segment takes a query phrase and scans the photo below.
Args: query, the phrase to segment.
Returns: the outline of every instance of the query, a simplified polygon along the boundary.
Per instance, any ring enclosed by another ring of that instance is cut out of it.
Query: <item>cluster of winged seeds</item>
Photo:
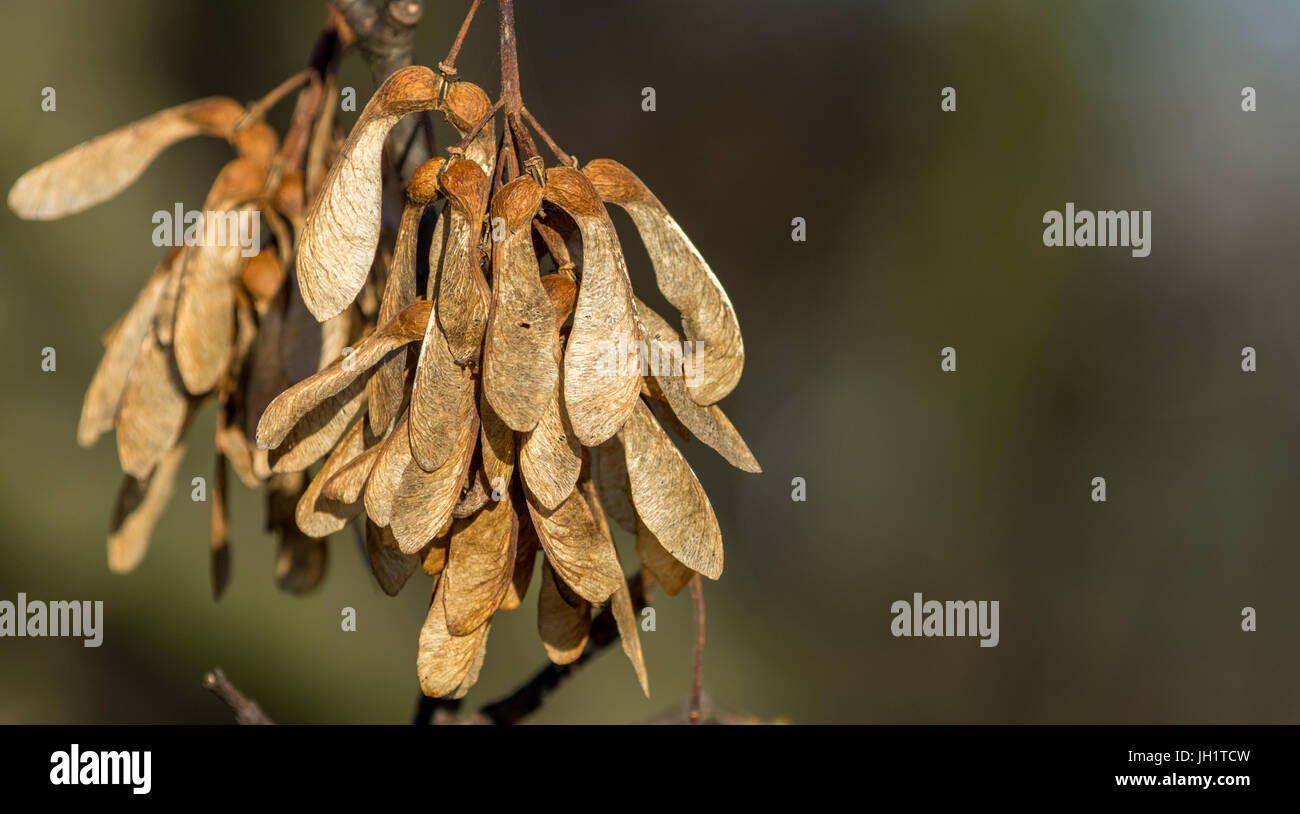
[[[324,573],[325,538],[364,516],[366,546],[374,576],[394,596],[418,568],[435,578],[431,604],[419,638],[417,667],[426,695],[459,698],[478,679],[493,615],[523,602],[540,550],[539,634],[552,662],[577,660],[586,646],[594,610],[609,602],[627,654],[648,694],[635,614],[653,581],[674,595],[698,573],[716,580],[724,565],[719,525],[704,490],[664,427],[707,444],[738,468],[758,473],[759,464],[716,403],[735,387],[743,367],[743,344],[732,305],[707,264],[660,202],[629,169],[610,159],[548,167],[534,154],[520,161],[507,126],[498,140],[491,122],[496,110],[481,88],[416,65],[396,72],[380,86],[343,142],[331,115],[329,80],[304,89],[283,146],[261,118],[229,99],[210,99],[174,108],[75,148],[22,176],[10,194],[10,207],[26,218],[55,218],[92,206],[127,186],[169,144],[199,132],[227,137],[238,153],[213,184],[205,210],[256,209],[270,225],[269,247],[246,259],[236,247],[200,245],[172,250],[106,341],[106,352],[87,394],[78,438],[85,445],[115,426],[125,482],[114,513],[108,556],[113,570],[128,570],[140,560],[180,463],[186,424],[208,396],[218,400],[214,570],[218,591],[227,572],[224,491],[227,464],[251,487],[267,487],[268,525],[281,535],[279,579],[291,591],[312,588]],[[420,166],[404,187],[395,180],[386,136],[403,115],[439,110],[464,137],[459,145]],[[681,316],[681,331],[634,296],[608,204],[626,209],[650,254],[659,289]],[[635,536],[641,582],[628,583],[606,517]],[[416,254],[425,213],[435,223],[426,266]],[[384,222],[385,196],[394,203],[402,193],[395,233]],[[683,342],[697,349],[682,363]]]

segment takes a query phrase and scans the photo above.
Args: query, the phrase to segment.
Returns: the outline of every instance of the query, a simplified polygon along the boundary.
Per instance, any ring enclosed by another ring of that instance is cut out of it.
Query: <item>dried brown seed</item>
[[[251,121],[233,131],[229,139],[230,143],[240,157],[253,162],[264,168],[269,166],[276,154],[279,144],[279,139],[274,128],[262,121]]]
[[[475,384],[470,369],[459,366],[452,357],[442,330],[432,317],[427,325],[424,341],[421,346],[410,399],[409,428],[412,452],[418,464],[428,472],[444,464],[454,448],[458,432],[457,417],[475,410]]]
[[[382,527],[390,525],[393,501],[404,472],[411,462],[411,456],[408,429],[408,414],[403,412],[393,430],[384,441],[367,479],[363,496],[367,516]]]
[[[446,462],[432,472],[425,471],[418,463],[409,457],[392,499],[391,524],[400,548],[408,553],[417,551],[452,521],[451,513],[460,495],[477,442],[479,431],[479,422],[472,398],[465,403],[465,410],[457,419],[458,432],[455,444]]]
[[[632,666],[645,696],[649,697],[648,675],[640,642],[636,616],[627,583],[625,579],[611,598],[611,611],[615,619],[622,647]],[[606,517],[595,485],[590,476],[589,456],[584,456],[584,465],[580,480],[580,489],[598,529],[617,559],[618,555]]]
[[[184,445],[176,445],[168,450],[147,478],[141,479],[128,475],[124,478],[113,509],[107,548],[109,570],[115,573],[125,573],[134,569],[144,557],[153,531],[173,491],[176,473],[184,456]]]
[[[383,448],[383,444],[376,444],[364,450],[344,465],[324,484],[321,493],[325,498],[344,504],[353,503],[361,499],[364,488],[372,470]]]
[[[369,564],[382,590],[389,596],[397,596],[421,562],[421,556],[403,553],[399,550],[389,528],[376,525],[373,521],[366,521],[366,544]]]
[[[270,248],[264,248],[246,263],[241,273],[241,282],[251,297],[259,313],[264,311],[277,296],[285,279],[285,270],[276,251]]]
[[[623,207],[633,219],[654,266],[658,287],[669,302],[681,312],[684,331],[688,339],[703,343],[698,358],[700,382],[688,385],[688,392],[697,403],[706,405],[715,403],[729,393],[739,381],[744,361],[743,342],[734,309],[725,291],[702,256],[662,204],[635,174],[619,163],[608,159],[599,159],[589,163],[582,171],[591,179],[603,200]]]
[[[554,167],[547,171],[546,199],[563,208],[577,223],[582,236],[582,272],[570,335],[564,353],[565,402],[576,436],[583,445],[596,446],[611,437],[627,419],[637,401],[640,385],[638,350],[640,335],[629,279],[615,229],[591,181],[579,171],[564,167]]]
[[[166,285],[169,268],[165,265],[155,271],[127,313],[115,328],[86,393],[78,428],[78,444],[88,447],[93,444],[103,432],[113,427],[128,381],[128,377],[140,354],[144,343],[152,327],[159,300]]]
[[[528,508],[541,544],[549,561],[561,580],[574,590],[579,596],[596,605],[603,604],[623,582],[623,574],[612,549],[600,533],[582,495],[576,489],[556,509],[549,511],[528,502]]]
[[[290,430],[278,446],[269,451],[268,462],[273,472],[295,472],[304,470],[332,449],[364,406],[365,400],[365,381],[359,379],[350,383],[341,391],[326,399],[303,416]]]
[[[506,184],[492,199],[492,218],[503,218],[507,237],[493,244],[492,307],[485,339],[483,377],[484,391],[496,414],[512,429],[526,433],[537,424],[550,402],[558,382],[559,371],[552,349],[556,329],[555,312],[540,281],[537,260],[532,247],[529,225],[541,202],[541,189],[531,177],[524,175]]]
[[[450,542],[450,534],[433,539],[421,552],[423,569],[428,576],[439,576],[446,566]],[[392,539],[395,546],[396,544],[395,538]]]
[[[478,513],[491,499],[491,489],[487,484],[485,477],[481,468],[472,470],[469,480],[469,486],[462,495],[452,511],[452,517],[457,520],[471,517]]]
[[[636,532],[636,548],[638,557],[642,563],[669,595],[675,595],[688,584],[695,572],[675,559],[659,542],[644,523],[638,522]]]
[[[363,508],[360,502],[343,504],[323,496],[322,491],[325,484],[349,462],[362,453],[364,446],[364,421],[358,421],[343,437],[312,480],[297,503],[295,517],[298,527],[308,536],[320,538],[341,530],[351,518],[357,516]]]
[[[717,405],[701,406],[688,396],[685,376],[675,373],[664,373],[651,376],[673,413],[692,434],[719,453],[732,465],[747,472],[760,473],[761,468],[741,436]],[[664,319],[639,300],[637,306],[645,336],[646,345],[652,357],[650,370],[663,369],[669,365],[656,365],[653,358],[662,351],[655,349],[681,348],[680,338]]]
[[[577,295],[577,285],[571,280],[558,274],[550,274],[542,277],[541,281],[556,312],[556,325],[563,325],[573,311]]]
[[[461,697],[468,689],[464,682],[469,679],[486,641],[491,622],[482,625],[468,636],[453,636],[447,628],[444,601],[445,593],[440,584],[436,590],[419,637],[417,660],[417,672],[421,688],[425,695],[433,697]]]
[[[491,489],[504,495],[513,478],[516,454],[514,433],[510,429],[494,412],[485,395],[480,391],[479,412],[481,419],[481,451],[484,474]]]
[[[119,458],[124,472],[141,479],[148,477],[154,466],[178,441],[191,408],[189,398],[180,382],[169,353],[158,345],[153,337],[149,336],[142,347],[140,355],[131,371],[117,419],[116,436]]]
[[[635,509],[632,503],[622,444],[616,435],[600,446],[597,454],[595,476],[603,509],[626,531],[635,535],[638,522]]]
[[[525,506],[521,503],[515,503],[515,510],[519,525],[519,531],[512,579],[498,608],[503,611],[509,611],[519,607],[527,593],[534,569],[536,556],[540,545],[535,528]]]
[[[392,262],[386,282],[378,320],[379,324],[386,324],[402,310],[416,300],[416,253],[420,223],[426,208],[437,192],[437,175],[444,164],[444,159],[436,158],[422,164],[413,175],[407,191],[407,199],[398,228]],[[381,364],[369,381],[369,414],[372,425],[383,431],[390,427],[401,407],[404,395],[404,375],[408,360],[414,353],[398,354]]]
[[[719,578],[723,567],[723,548],[719,526],[707,496],[684,458],[664,432],[647,407],[638,399],[637,408],[620,433],[633,503],[640,518],[665,548],[680,562],[712,579]]]
[[[114,196],[134,182],[161,152],[178,141],[200,134],[225,136],[245,109],[237,102],[224,96],[199,100],[164,110],[77,146],[30,170],[18,179],[9,192],[9,207],[24,219],[49,220],[80,212]]]
[[[422,337],[430,314],[431,306],[427,301],[418,301],[405,309],[393,320],[359,343],[352,353],[338,358],[324,370],[300,382],[277,396],[265,410],[259,422],[256,436],[259,448],[270,449],[279,445],[291,429],[309,412],[326,400],[344,390],[388,354]]]
[[[513,578],[519,523],[511,502],[504,500],[491,503],[472,518],[453,522],[448,557],[440,585],[446,593],[444,598],[448,631],[454,635],[467,635],[485,623],[497,609]]]
[[[534,430],[523,435],[519,448],[518,463],[523,482],[529,491],[530,497],[541,509],[552,510],[572,493],[581,467],[581,447],[574,435],[563,400],[564,384],[562,381]],[[559,357],[559,342],[556,338],[555,353]]]
[[[487,94],[475,84],[465,81],[458,81],[449,85],[444,98],[443,109],[447,119],[463,136],[492,109],[492,104]],[[489,178],[493,176],[496,151],[496,141],[493,122],[488,121],[466,148],[465,155],[477,163],[485,176]]]
[[[548,559],[543,559],[541,584],[538,603],[538,630],[549,659],[556,664],[569,664],[581,656],[587,642],[591,626],[591,605],[585,600],[581,600],[575,605],[570,605],[564,598],[557,586],[557,578]]]
[[[447,222],[442,240],[433,242],[429,258],[431,295],[436,273],[437,285],[437,317],[453,359],[460,365],[467,365],[479,358],[486,328],[491,293],[480,269],[478,245],[491,181],[475,162],[467,160],[453,160],[439,181],[450,203],[443,215]]]
[[[294,516],[296,507],[306,487],[306,476],[301,472],[272,474],[267,483],[267,528],[278,535],[277,557],[275,571],[277,583],[281,589],[297,594],[309,592],[319,585],[324,576],[328,553],[324,540],[310,538],[297,527]]]
[[[362,288],[373,261],[380,234],[382,202],[382,150],[389,131],[404,114],[431,109],[436,103],[441,80],[426,66],[411,66],[398,70],[388,77],[365,107],[329,173],[309,213],[300,240],[296,269],[306,305],[321,322],[343,311]]]

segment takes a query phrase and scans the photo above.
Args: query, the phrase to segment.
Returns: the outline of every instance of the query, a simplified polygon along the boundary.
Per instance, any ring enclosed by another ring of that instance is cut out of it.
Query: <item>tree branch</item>
[[[225,675],[221,668],[216,667],[203,678],[203,687],[218,696],[231,710],[235,715],[237,723],[241,725],[275,725],[273,721],[265,714],[257,703],[243,694]]]

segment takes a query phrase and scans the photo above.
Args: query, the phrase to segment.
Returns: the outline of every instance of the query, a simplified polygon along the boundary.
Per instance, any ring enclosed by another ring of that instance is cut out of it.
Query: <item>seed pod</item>
[[[469,478],[469,486],[462,495],[453,509],[452,514],[453,519],[463,519],[471,517],[478,513],[491,499],[490,493],[491,489],[486,483],[481,467],[473,470]]]
[[[150,332],[159,301],[166,284],[169,267],[165,264],[155,271],[127,313],[115,328],[89,386],[84,400],[78,428],[78,443],[85,447],[91,446],[102,433],[113,427],[131,371],[140,355],[143,345]]]
[[[723,567],[723,550],[720,529],[706,494],[689,466],[645,405],[638,399],[637,408],[618,435],[624,447],[631,495],[637,514],[662,545],[680,562],[712,579],[719,578]]]
[[[643,565],[670,596],[674,596],[689,583],[695,572],[675,559],[659,542],[642,521],[638,521],[636,531],[636,549],[638,557]]]
[[[466,683],[474,672],[475,662],[480,660],[480,652],[485,646],[491,622],[485,623],[467,636],[453,636],[447,628],[444,602],[445,594],[440,584],[435,593],[420,634],[417,657],[417,672],[421,688],[425,695],[432,697],[462,697],[473,682]]]
[[[421,556],[405,554],[399,550],[389,528],[379,526],[368,520],[366,524],[366,545],[369,564],[382,590],[389,596],[397,596],[421,562]]]
[[[465,403],[465,411],[457,419],[458,432],[455,444],[446,462],[432,472],[425,471],[416,461],[410,460],[406,466],[393,496],[391,525],[400,548],[409,554],[417,551],[452,521],[451,513],[459,497],[476,444],[479,432],[479,422],[472,398]]]
[[[530,497],[541,509],[552,510],[573,492],[581,467],[581,447],[575,437],[564,404],[564,383],[561,382],[547,409],[534,429],[524,435],[519,448],[518,461],[521,475]],[[560,354],[558,336],[553,351],[558,361]]]
[[[541,189],[531,177],[523,175],[505,185],[492,199],[492,217],[505,220],[506,238],[493,244],[492,308],[485,337],[483,376],[484,391],[495,413],[511,428],[519,432],[527,432],[535,426],[550,402],[558,382],[559,370],[552,350],[556,328],[555,312],[540,281],[537,260],[532,248],[529,224],[541,203]]]
[[[363,496],[367,516],[380,526],[390,526],[393,501],[404,472],[411,463],[411,456],[408,429],[408,414],[403,412],[393,430],[383,443],[366,482]]]
[[[113,509],[107,548],[109,569],[114,573],[126,573],[136,568],[146,553],[153,530],[173,491],[176,473],[184,456],[185,448],[179,444],[170,448],[149,475],[141,480],[128,474],[124,478]]]
[[[328,553],[324,540],[310,538],[299,530],[294,519],[295,509],[306,486],[306,478],[302,472],[272,474],[267,483],[267,528],[279,535],[275,573],[279,588],[297,594],[304,594],[316,588],[324,576]]]
[[[467,635],[486,623],[499,606],[513,578],[519,523],[510,501],[504,500],[492,503],[472,518],[453,522],[448,557],[440,585],[446,593],[444,598],[448,630],[453,635]]]
[[[145,341],[126,386],[116,424],[116,438],[120,462],[124,472],[140,479],[146,478],[166,452],[177,444],[191,410],[190,399],[184,391],[170,355],[150,336]]]
[[[701,255],[663,205],[634,173],[619,163],[608,159],[599,159],[589,163],[583,171],[592,181],[604,201],[623,207],[632,218],[652,260],[659,289],[668,301],[681,312],[684,331],[688,339],[704,343],[699,358],[701,382],[687,385],[688,392],[697,403],[704,405],[715,403],[733,390],[740,377],[744,359],[743,343],[734,309],[725,291]]]
[[[556,203],[576,221],[582,236],[582,270],[571,332],[564,353],[565,402],[576,437],[583,445],[596,446],[609,438],[625,423],[637,400],[640,385],[639,362],[636,356],[640,337],[630,283],[615,229],[592,184],[583,174],[567,167],[554,167],[547,171],[546,200]]]
[[[167,109],[77,146],[30,170],[18,179],[9,192],[9,207],[23,219],[51,220],[82,211],[113,197],[135,181],[160,153],[176,142],[200,134],[226,136],[244,111],[243,106],[228,97],[210,97]]]
[[[603,508],[626,532],[637,534],[638,521],[632,502],[622,444],[616,435],[600,446],[598,451],[595,470],[598,491]]]
[[[455,363],[443,333],[436,320],[431,318],[428,322],[417,365],[410,399],[409,426],[412,453],[420,466],[427,471],[432,471],[445,463],[454,448],[458,432],[457,417],[475,411],[475,386],[471,371]]]
[[[363,508],[360,502],[342,504],[321,495],[324,485],[349,462],[364,451],[364,421],[358,421],[346,434],[311,481],[296,506],[295,517],[298,527],[308,536],[320,538],[341,530],[351,518],[359,514]]]
[[[443,173],[440,183],[449,203],[444,215],[448,222],[444,239],[432,246],[429,259],[431,295],[436,273],[437,285],[437,317],[453,359],[461,366],[476,362],[481,352],[491,296],[491,292],[479,267],[478,245],[491,182],[476,163],[466,160],[453,160]]]
[[[653,380],[674,414],[693,435],[719,453],[730,463],[743,471],[759,473],[761,468],[741,436],[717,405],[701,406],[688,396],[686,377],[675,372],[652,373],[665,365],[655,365],[655,358],[667,350],[681,347],[680,338],[662,317],[638,300],[637,308],[645,336],[646,347],[652,358],[650,368]]]
[[[623,575],[612,549],[599,533],[594,520],[581,495],[576,489],[556,509],[549,511],[539,507],[528,501],[528,509],[546,557],[562,581],[581,597],[596,605],[603,604],[623,582]]]
[[[492,109],[492,104],[487,94],[475,84],[465,81],[459,81],[450,84],[447,88],[442,107],[447,119],[463,136]],[[478,164],[486,178],[493,177],[496,151],[496,141],[493,121],[488,121],[465,149],[465,155]]]
[[[484,474],[489,486],[495,491],[499,486],[503,489],[510,484],[513,478],[516,454],[514,433],[510,429],[494,412],[485,395],[481,391],[479,402],[479,413],[481,417],[481,452]]]
[[[503,611],[509,611],[519,607],[527,593],[534,569],[536,555],[540,544],[534,526],[525,506],[517,502],[514,507],[519,526],[518,538],[512,579],[498,608]]]
[[[325,498],[344,504],[353,503],[361,499],[363,490],[378,457],[383,448],[383,444],[374,444],[356,456],[342,467],[324,484],[321,493]]]
[[[325,455],[342,437],[365,403],[365,380],[358,379],[350,383],[341,391],[328,398],[311,410],[294,425],[278,446],[269,451],[268,461],[272,471],[282,473],[302,471]]]
[[[611,611],[615,619],[622,647],[632,666],[645,696],[649,697],[648,677],[639,637],[637,621],[629,589],[625,579],[611,598]],[[594,483],[590,476],[590,456],[585,454],[579,487],[600,533],[617,560],[617,550]]]
[[[428,576],[439,576],[445,568],[448,556],[450,541],[450,534],[433,539],[421,552],[422,562],[423,569]]]
[[[407,189],[405,206],[402,214],[379,314],[379,324],[386,324],[416,299],[416,253],[420,223],[427,207],[437,195],[437,176],[444,164],[444,159],[436,158],[422,164],[413,175]],[[404,394],[404,374],[409,353],[397,355],[380,365],[369,381],[369,414],[372,425],[383,435],[392,424],[400,409]]]
[[[277,447],[293,427],[309,412],[326,400],[344,390],[388,354],[422,337],[432,306],[426,301],[419,301],[406,308],[393,320],[359,343],[352,354],[339,358],[324,370],[300,382],[277,396],[266,409],[259,422],[256,435],[259,448],[270,449]]]
[[[382,150],[390,129],[406,114],[435,107],[441,82],[428,67],[413,65],[396,71],[386,79],[363,110],[313,204],[301,236],[297,260],[297,272],[305,303],[320,322],[343,311],[361,289],[372,264],[380,233],[382,202]]]
[[[556,664],[570,664],[580,657],[585,648],[591,628],[591,604],[580,598],[574,605],[567,602],[558,586],[556,576],[548,559],[543,559],[541,584],[538,603],[538,631],[549,659]]]
[[[263,248],[258,254],[248,260],[240,274],[241,283],[251,298],[258,313],[263,314],[278,294],[285,280],[285,270],[277,252],[269,248]]]

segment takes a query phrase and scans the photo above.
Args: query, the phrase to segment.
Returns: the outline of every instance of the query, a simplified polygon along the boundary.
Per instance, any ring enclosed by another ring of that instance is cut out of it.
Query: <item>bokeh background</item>
[[[584,159],[613,156],[636,170],[684,225],[726,286],[746,333],[746,376],[724,406],[765,467],[762,476],[739,473],[697,442],[684,450],[713,500],[728,548],[724,578],[708,585],[707,687],[725,706],[794,722],[1300,722],[1300,655],[1296,497],[1300,492],[1300,334],[1295,327],[1300,197],[1300,6],[1287,2],[889,2],[520,0],[517,13],[526,103],[566,149]],[[261,500],[232,478],[234,576],[226,597],[212,601],[207,574],[208,504],[189,501],[188,478],[211,473],[212,406],[198,416],[178,488],[143,566],[126,577],[107,573],[103,539],[120,476],[111,438],[86,451],[74,442],[81,397],[100,355],[99,337],[125,309],[160,256],[150,241],[152,211],[198,204],[229,150],[213,140],[181,143],[120,198],[63,221],[32,224],[0,211],[0,451],[0,597],[105,601],[105,646],[86,650],[77,639],[0,639],[0,722],[229,722],[230,714],[198,682],[216,664],[280,722],[408,722],[418,694],[413,658],[428,587],[419,573],[396,600],[378,591],[351,536],[335,535],[327,581],[307,599],[279,593],[272,578],[274,541],[260,530]],[[304,65],[324,14],[321,0],[6,2],[0,34],[0,186],[69,146],[164,107],[211,93],[252,100]],[[533,720],[540,722],[641,722],[684,700],[690,684],[691,614],[686,594],[658,602],[658,631],[643,634],[653,697],[646,701],[617,647],[580,671]],[[1122,249],[1044,249],[1041,216],[1069,200],[1086,209],[1152,209],[1153,253],[1139,260]],[[1001,644],[984,650],[972,639],[893,639],[889,604],[919,591],[929,598],[1000,600]],[[469,706],[503,695],[544,662],[532,601],[494,623],[485,669]],[[485,3],[458,64],[463,75],[497,94],[494,3]],[[417,53],[429,65],[443,57],[468,2],[428,1]],[[653,288],[648,258],[618,211],[637,290]],[[370,76],[353,54],[343,77],[367,99]],[[958,112],[939,112],[942,87],[958,89]],[[957,348],[958,372],[940,372],[941,347]],[[340,631],[341,607],[358,609],[359,631]],[[1239,370],[1244,345],[1258,349],[1258,373]],[[1107,478],[1108,503],[1090,502],[1090,480]],[[1258,89],[1258,113],[1239,109],[1244,85]],[[1259,632],[1241,632],[1242,607],[1257,608]],[[57,88],[57,113],[40,111],[42,87]],[[40,372],[42,347],[57,348],[57,372]],[[794,216],[807,219],[807,243],[791,242]],[[806,478],[807,502],[791,501],[791,478]],[[656,88],[657,111],[641,111],[644,86]]]

